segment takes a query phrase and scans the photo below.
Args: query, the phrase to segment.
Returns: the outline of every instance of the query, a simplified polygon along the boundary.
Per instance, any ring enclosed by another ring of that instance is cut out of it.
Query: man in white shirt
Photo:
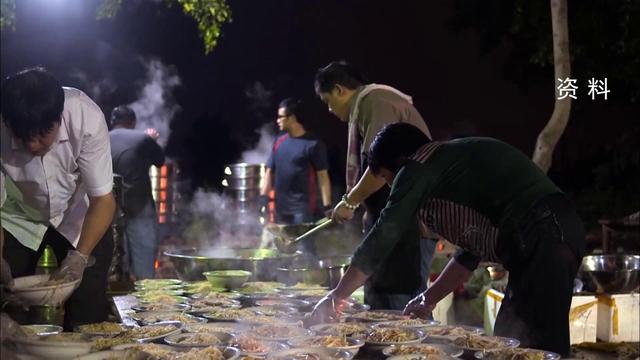
[[[113,181],[110,147],[107,126],[100,108],[80,90],[62,87],[54,76],[40,67],[25,70],[7,78],[1,88],[0,178],[2,230],[0,234],[0,250],[2,257],[2,283],[11,287],[13,277],[33,275],[38,260],[47,245],[51,245],[60,265],[51,278],[71,281],[82,278],[80,285],[65,304],[65,329],[81,324],[106,320],[107,312],[106,294],[107,276],[111,260],[113,245],[112,237],[107,236],[101,241],[111,224],[115,208],[115,201],[111,192]],[[95,259],[95,264],[87,268],[90,255]]]

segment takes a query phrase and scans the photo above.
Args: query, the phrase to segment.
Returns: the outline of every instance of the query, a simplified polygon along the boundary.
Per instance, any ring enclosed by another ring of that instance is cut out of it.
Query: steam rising
[[[191,223],[184,232],[183,236],[193,242],[191,246],[202,248],[259,248],[265,246],[262,242],[260,231],[261,227],[259,222],[260,214],[257,210],[241,212],[236,208],[236,201],[229,195],[203,191],[199,189],[195,192],[190,204],[191,216]]]
[[[256,146],[252,149],[243,152],[241,158],[241,162],[252,164],[257,164],[266,163],[271,153],[273,145],[275,141],[275,136],[271,133],[270,128],[271,128],[270,124],[264,124],[259,130],[260,137],[258,142]]]
[[[182,83],[174,66],[165,66],[160,60],[154,59],[143,61],[147,72],[146,77],[146,82],[139,94],[139,99],[128,105],[135,111],[137,118],[137,123],[136,127],[142,130],[149,128],[154,128],[159,132],[160,136],[158,142],[163,146],[165,145],[169,136],[169,128],[170,122],[174,115],[180,110],[180,106],[176,103],[173,97],[173,90]]]

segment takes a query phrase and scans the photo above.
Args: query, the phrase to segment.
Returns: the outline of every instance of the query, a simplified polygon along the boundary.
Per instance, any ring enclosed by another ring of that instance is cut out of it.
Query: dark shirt
[[[123,176],[124,188],[124,197],[125,199],[123,209],[128,217],[137,215],[152,198],[149,174],[149,169],[151,165],[160,166],[163,164],[165,159],[163,150],[156,141],[142,131],[122,128],[118,128],[110,131],[111,152],[113,163],[113,172]]]
[[[291,137],[287,134],[281,136],[275,141],[272,152],[266,166],[274,171],[275,185],[275,200],[276,212],[281,215],[294,214],[300,212],[314,214],[317,206],[317,189],[316,172],[328,169],[327,152],[324,143],[308,133],[296,138]]]
[[[367,274],[373,273],[395,247],[399,236],[414,224],[417,217],[431,232],[462,248],[456,255],[456,260],[468,269],[473,270],[481,259],[502,262],[496,248],[498,237],[502,232],[508,233],[516,227],[520,220],[536,201],[547,195],[561,192],[541,170],[526,156],[508,144],[489,138],[467,138],[445,142],[432,142],[422,147],[412,156],[395,177],[387,204],[373,228],[355,252],[352,263]]]

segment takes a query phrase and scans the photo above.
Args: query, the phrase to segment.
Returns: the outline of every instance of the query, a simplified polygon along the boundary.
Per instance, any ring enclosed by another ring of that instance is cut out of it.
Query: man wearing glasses
[[[331,186],[328,171],[327,151],[324,143],[314,137],[306,131],[303,124],[302,105],[300,100],[289,98],[281,102],[278,109],[277,122],[279,129],[285,133],[275,141],[271,155],[268,161],[264,184],[261,190],[261,195],[263,206],[268,202],[268,193],[275,188],[275,202],[276,222],[284,224],[298,224],[314,222],[323,212],[318,207],[318,198],[317,189],[319,184],[322,207],[324,211],[331,210]]]

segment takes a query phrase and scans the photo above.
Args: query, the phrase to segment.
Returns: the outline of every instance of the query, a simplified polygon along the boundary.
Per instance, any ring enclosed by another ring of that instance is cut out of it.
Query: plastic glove
[[[314,306],[311,316],[310,323],[317,324],[322,323],[339,322],[339,316],[342,312],[341,310],[345,304],[345,300],[339,299],[331,292],[324,297]]]
[[[0,283],[6,287],[12,287],[14,283],[12,275],[11,269],[8,262],[3,258],[1,259],[0,270]]]
[[[405,307],[403,314],[406,315],[412,315],[424,319],[432,319],[431,314],[436,304],[427,303],[426,298],[424,292],[410,301]]]
[[[58,269],[52,274],[51,278],[52,280],[63,279],[67,282],[71,282],[82,278],[84,271],[88,264],[89,256],[83,254],[78,251],[74,250],[69,250],[66,257],[62,262]]]

